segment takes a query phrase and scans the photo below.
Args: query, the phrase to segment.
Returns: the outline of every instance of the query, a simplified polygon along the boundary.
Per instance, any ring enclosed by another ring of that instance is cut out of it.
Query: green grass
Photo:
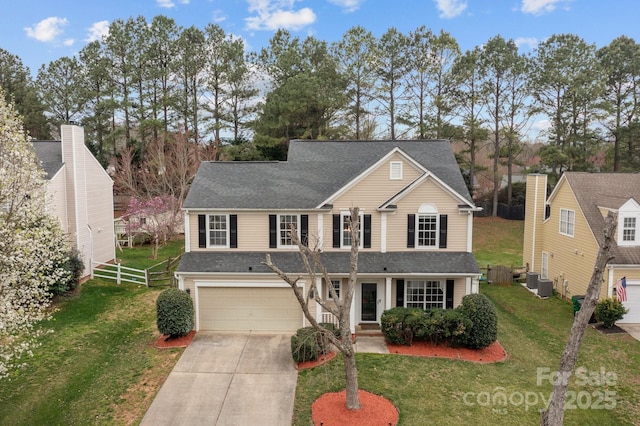
[[[95,279],[84,283],[77,293],[57,301],[58,310],[51,320],[41,326],[54,331],[41,339],[42,345],[34,351],[34,357],[26,359],[28,366],[16,372],[0,386],[0,424],[21,425],[126,424],[139,422],[182,350],[174,349],[160,351],[149,346],[157,335],[155,324],[155,299],[162,288],[147,288],[141,285],[125,284],[119,286],[107,280]],[[161,249],[158,260],[149,259],[150,251],[148,247],[128,249],[118,253],[126,265],[137,267],[149,266],[168,256],[178,254],[184,242],[176,241]]]
[[[557,298],[538,299],[521,286],[497,286],[481,284],[481,292],[489,297],[496,306],[499,320],[499,340],[509,354],[508,360],[494,364],[475,364],[462,361],[393,355],[357,354],[360,388],[388,398],[400,411],[400,425],[456,425],[465,424],[488,425],[539,424],[539,409],[543,408],[542,397],[549,398],[552,386],[546,379],[538,386],[537,368],[557,370],[573,319],[572,305]],[[565,424],[596,425],[633,425],[640,417],[640,395],[635,391],[640,383],[640,342],[625,334],[603,335],[589,327],[582,345],[577,365],[586,368],[590,373],[603,371],[616,374],[616,384],[611,386],[590,385],[578,386],[574,378],[570,390],[581,397],[580,406],[585,406],[588,398],[593,402],[606,391],[615,392],[616,407],[612,409],[573,409],[565,411]],[[474,219],[474,254],[480,266],[495,265],[520,266],[522,261],[523,222],[489,218]],[[294,425],[309,425],[312,402],[323,394],[344,389],[344,373],[340,356],[324,366],[300,372],[298,382],[294,412]],[[514,400],[514,404],[501,405],[499,400],[485,404],[482,398],[498,396],[501,391]],[[532,403],[534,394],[539,402],[528,407],[523,404],[518,405],[520,395],[529,397]],[[465,399],[475,405],[465,404]]]
[[[462,361],[393,355],[357,354],[360,388],[388,398],[400,411],[400,425],[422,425],[429,424],[448,425],[471,424],[483,425],[510,424],[538,424],[539,418],[538,409],[543,408],[541,394],[548,399],[552,386],[547,380],[537,385],[537,367],[556,371],[573,318],[571,305],[556,298],[544,300],[538,299],[520,286],[499,286],[483,285],[481,291],[489,297],[497,307],[499,318],[499,339],[509,354],[509,360],[494,364],[476,364]],[[587,393],[594,402],[601,391],[615,391],[616,409],[575,409],[566,411],[564,424],[599,425],[633,425],[640,416],[640,397],[635,390],[640,382],[640,343],[626,334],[603,335],[590,327],[586,334],[577,365],[584,367],[590,372],[599,372],[601,368],[617,375],[616,384],[612,386],[587,385],[578,387],[574,379],[570,390],[581,394],[581,407],[586,403]],[[324,366],[300,372],[299,376],[294,413],[294,425],[310,425],[310,404],[324,393],[338,391],[344,388],[344,383],[341,356]],[[502,391],[516,403],[501,406],[499,402],[484,404],[484,397],[496,395]],[[539,402],[526,408],[524,404],[518,405],[520,395],[524,396],[528,393],[531,403],[535,394]],[[466,400],[476,404],[465,404],[465,395],[468,391]]]
[[[480,267],[484,269],[488,265],[521,266],[523,261],[522,256],[524,225],[524,221],[514,221],[498,218],[487,217],[485,218],[475,218],[473,232],[473,253]]]

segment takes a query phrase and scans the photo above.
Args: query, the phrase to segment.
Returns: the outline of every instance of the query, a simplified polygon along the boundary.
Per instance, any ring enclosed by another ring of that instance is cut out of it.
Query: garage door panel
[[[622,320],[616,321],[619,323],[640,323],[640,284],[630,284],[627,281],[627,301],[623,302],[624,307],[630,311],[624,316]]]
[[[199,309],[199,330],[238,331],[246,331],[250,330],[263,331],[294,331],[302,326],[302,312],[290,288],[262,288],[206,287],[199,287],[198,299]]]

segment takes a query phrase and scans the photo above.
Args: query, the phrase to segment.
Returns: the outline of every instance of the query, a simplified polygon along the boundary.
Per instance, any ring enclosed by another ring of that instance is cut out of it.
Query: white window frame
[[[575,233],[575,210],[564,209],[560,208],[559,230],[559,234],[573,237]]]
[[[439,249],[439,231],[440,227],[438,210],[433,204],[422,204],[415,216],[415,247],[421,249]],[[426,217],[435,219],[435,230],[428,230],[420,231],[420,222],[421,218],[428,218]],[[434,234],[433,244],[421,244],[421,232]]]
[[[340,219],[340,244],[341,248],[351,248],[351,244],[345,244],[345,237],[347,224],[347,220],[351,215],[350,211],[342,211]],[[359,214],[359,231],[360,235],[359,248],[363,248],[364,230],[364,213],[361,211]]]
[[[639,232],[638,223],[638,217],[630,215],[628,216],[621,216],[619,221],[620,232],[618,244],[622,246],[627,246],[638,245],[638,230]]]
[[[541,267],[540,278],[544,279],[548,279],[548,271],[549,257],[549,253],[543,251],[542,253],[541,260]]]
[[[402,180],[403,178],[403,162],[401,161],[391,161],[390,164],[390,180]]]
[[[443,280],[408,280],[405,282],[404,307],[411,307],[423,309],[423,310],[437,308],[445,309],[446,303],[446,286]],[[436,294],[436,298],[441,300],[433,300],[433,294],[427,294],[427,289],[434,289],[436,285],[441,292],[440,294]],[[410,290],[413,284],[416,290],[422,290],[422,294],[416,293],[411,295]]]
[[[206,240],[208,248],[230,248],[230,219],[228,214],[206,214],[206,224],[207,238]],[[225,244],[212,244],[211,237],[211,231],[224,231],[225,235]],[[224,218],[225,229],[211,229],[211,217],[219,217]]]
[[[333,300],[329,286],[333,286],[335,290],[338,297],[339,299],[341,295],[342,280],[331,280],[329,284],[328,286],[327,284],[327,299],[332,300]]]
[[[297,248],[297,246],[293,243],[293,239],[291,239],[291,244],[283,244],[283,239],[287,238],[285,235],[291,231],[288,227],[283,228],[282,226],[287,222],[282,222],[282,218],[287,217],[291,217],[295,218],[295,222],[296,233],[299,240],[301,238],[300,221],[301,219],[299,214],[289,214],[286,213],[282,214],[277,214],[277,248]]]

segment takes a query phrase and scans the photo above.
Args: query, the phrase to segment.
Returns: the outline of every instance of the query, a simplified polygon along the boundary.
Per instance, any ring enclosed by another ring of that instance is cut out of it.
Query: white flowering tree
[[[19,366],[24,355],[29,354],[37,343],[37,338],[43,331],[36,328],[36,323],[48,317],[51,298],[50,288],[55,284],[72,279],[72,273],[65,267],[69,254],[69,246],[58,220],[45,214],[45,180],[37,158],[23,128],[23,123],[11,104],[7,104],[0,89],[0,379],[5,378],[13,368]]]

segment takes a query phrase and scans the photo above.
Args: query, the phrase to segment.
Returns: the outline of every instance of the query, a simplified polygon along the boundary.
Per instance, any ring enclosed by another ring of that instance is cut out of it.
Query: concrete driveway
[[[297,373],[290,352],[290,335],[253,334],[238,334],[211,332],[198,332],[192,342],[186,349],[158,393],[140,425],[258,425],[271,425],[278,426],[291,424],[297,377]]]
[[[638,340],[640,340],[640,324],[616,324],[616,325],[624,330],[630,335]]]

